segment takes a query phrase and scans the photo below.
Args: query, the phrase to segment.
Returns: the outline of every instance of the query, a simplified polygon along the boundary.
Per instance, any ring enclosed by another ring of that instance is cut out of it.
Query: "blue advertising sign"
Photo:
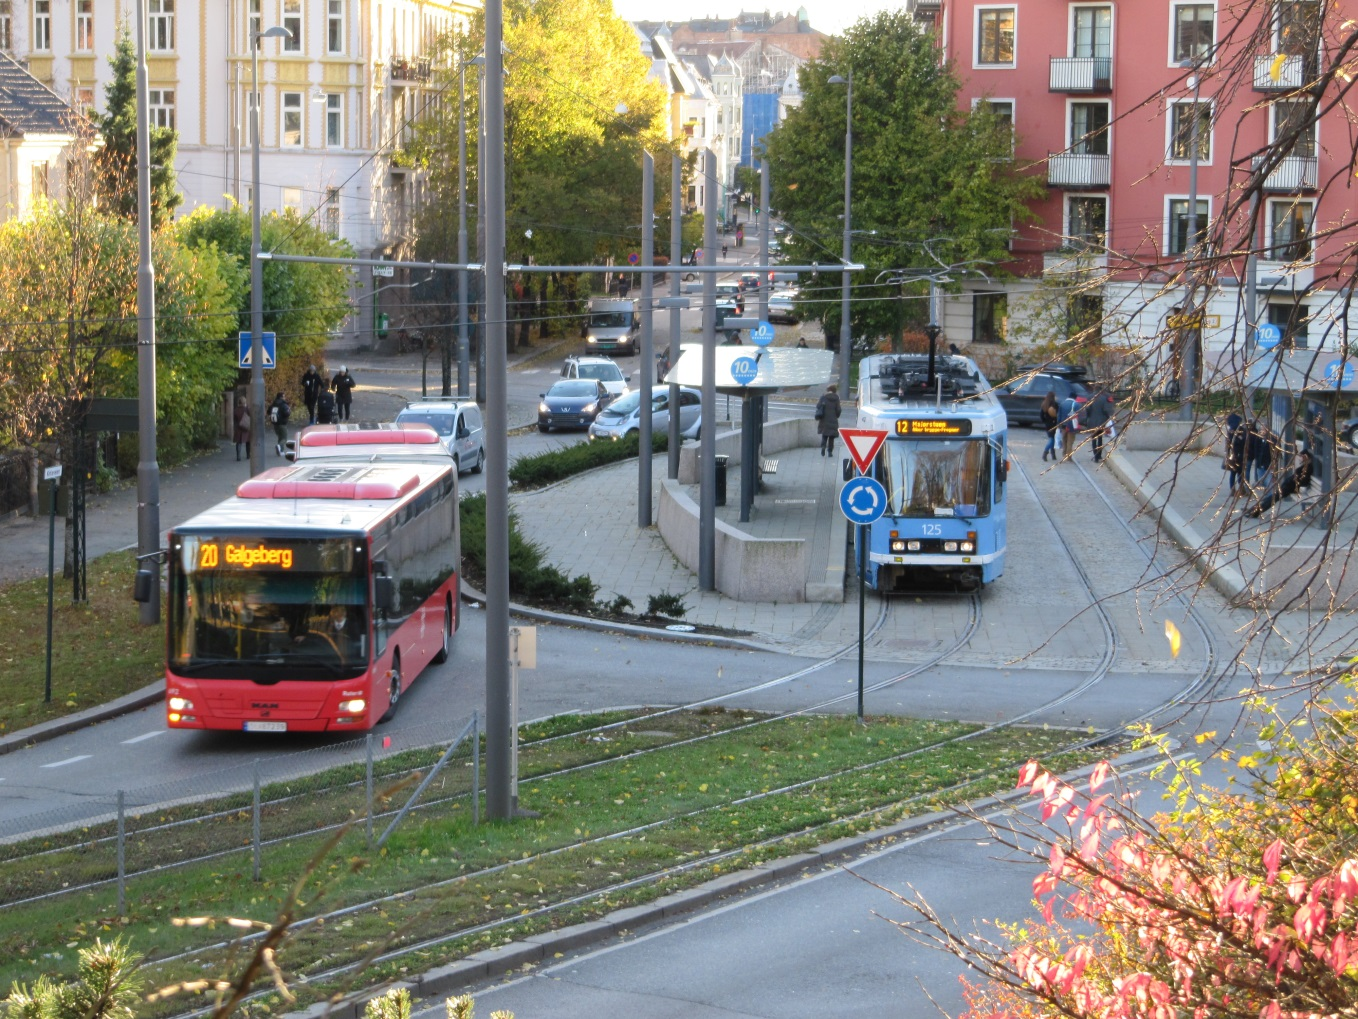
[[[1324,380],[1325,385],[1337,387],[1348,387],[1353,384],[1355,373],[1354,365],[1346,360],[1336,359],[1327,363],[1325,367]]]
[[[885,512],[887,496],[884,486],[874,478],[863,476],[857,476],[845,484],[841,490],[839,499],[841,511],[850,523],[863,525],[870,524],[881,518]]]
[[[276,365],[276,334],[272,332],[263,332],[261,336],[262,346],[262,368],[267,369],[273,369]],[[238,337],[238,366],[242,369],[249,369],[252,365],[252,332],[239,332]]]
[[[730,371],[733,379],[738,385],[747,386],[756,378],[758,371],[758,365],[754,358],[743,356],[732,361]]]
[[[1256,329],[1256,342],[1259,349],[1264,350],[1272,349],[1280,343],[1282,336],[1280,327],[1270,323],[1261,325]]]
[[[774,328],[769,322],[761,320],[757,326],[749,332],[749,337],[752,343],[761,347],[766,347],[774,340]]]

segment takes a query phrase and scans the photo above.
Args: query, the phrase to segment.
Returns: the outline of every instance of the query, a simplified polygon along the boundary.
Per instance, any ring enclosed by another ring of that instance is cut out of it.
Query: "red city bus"
[[[320,458],[351,458],[364,456],[374,452],[393,452],[397,448],[416,457],[443,457],[452,462],[452,458],[433,427],[422,424],[398,425],[391,423],[354,422],[330,425],[311,425],[302,430],[289,450],[289,458],[295,462]]]
[[[457,476],[450,463],[327,461],[273,468],[243,483],[232,497],[170,531],[168,554],[167,720],[170,727],[262,732],[364,730],[393,716],[401,693],[429,664],[447,661],[457,624],[460,547]]]

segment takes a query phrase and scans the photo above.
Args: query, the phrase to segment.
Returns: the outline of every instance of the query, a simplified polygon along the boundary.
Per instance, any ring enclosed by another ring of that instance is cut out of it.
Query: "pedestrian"
[[[1236,447],[1235,439],[1243,420],[1240,414],[1232,413],[1227,417],[1222,468],[1228,472],[1228,489],[1231,494],[1235,494],[1240,477],[1240,473],[1243,466],[1235,451]]]
[[[1082,422],[1092,441],[1093,458],[1095,463],[1101,463],[1103,458],[1103,444],[1105,435],[1112,421],[1115,408],[1112,395],[1105,390],[1096,394],[1084,407]]]
[[[316,424],[316,404],[323,380],[314,363],[308,367],[301,380],[304,402],[308,412],[308,424]]]
[[[237,461],[242,461],[242,446],[247,459],[251,456],[251,435],[252,421],[248,410],[245,395],[238,395],[236,401],[233,416],[234,427],[233,432]]]
[[[330,391],[329,384],[322,377],[317,403],[317,424],[332,424],[336,422],[337,408],[335,395]]]
[[[722,258],[726,260],[728,253],[728,245],[723,243],[722,248]]]
[[[1281,477],[1277,486],[1272,488],[1248,511],[1247,515],[1257,518],[1267,511],[1278,501],[1294,494],[1303,489],[1309,490],[1312,478],[1312,460],[1310,452],[1304,443],[1299,443],[1291,468]]]
[[[821,439],[820,447],[822,456],[834,457],[834,440],[838,433],[841,410],[841,403],[836,384],[830,384],[817,403],[815,411],[815,418],[817,422],[817,431]]]
[[[1048,391],[1039,410],[1040,425],[1046,430],[1047,440],[1043,450],[1043,462],[1047,460],[1049,456],[1054,462],[1057,458],[1056,443],[1060,420],[1060,412],[1054,391]]]
[[[808,345],[805,336],[799,336],[798,341],[796,345],[798,349],[807,349]]]
[[[1252,480],[1256,490],[1265,490],[1268,486],[1275,442],[1275,436],[1264,422],[1257,422],[1247,447],[1247,454],[1253,471]]]
[[[276,452],[278,456],[282,457],[284,445],[287,440],[287,425],[290,418],[290,407],[283,392],[278,392],[269,409],[269,417],[274,429],[276,438]]]
[[[346,366],[341,365],[338,372],[331,381],[331,386],[333,390],[337,409],[337,421],[349,420],[351,414],[352,392],[356,387],[356,383]]]
[[[1081,429],[1081,412],[1087,398],[1073,394],[1061,402],[1060,417],[1060,427],[1062,442],[1062,461],[1069,461],[1073,454],[1076,440]]]

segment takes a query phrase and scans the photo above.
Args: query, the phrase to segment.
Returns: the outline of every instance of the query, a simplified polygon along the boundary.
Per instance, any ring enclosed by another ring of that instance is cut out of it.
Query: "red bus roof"
[[[405,444],[416,445],[434,445],[439,443],[438,433],[431,426],[415,424],[396,426],[388,424],[364,424],[356,426],[312,426],[299,433],[298,445],[308,447],[326,447]]]
[[[420,484],[420,472],[415,466],[389,465],[353,467],[328,464],[309,464],[301,466],[272,468],[241,484],[235,493],[243,499],[323,499],[346,500],[388,500],[397,499],[415,490]]]

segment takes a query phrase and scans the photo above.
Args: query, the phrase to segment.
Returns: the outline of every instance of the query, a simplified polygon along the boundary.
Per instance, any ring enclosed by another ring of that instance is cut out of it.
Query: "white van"
[[[460,401],[450,398],[430,398],[412,402],[396,416],[395,423],[399,425],[423,424],[433,428],[457,465],[460,472],[480,473],[484,464],[484,425],[482,412],[474,401]]]

